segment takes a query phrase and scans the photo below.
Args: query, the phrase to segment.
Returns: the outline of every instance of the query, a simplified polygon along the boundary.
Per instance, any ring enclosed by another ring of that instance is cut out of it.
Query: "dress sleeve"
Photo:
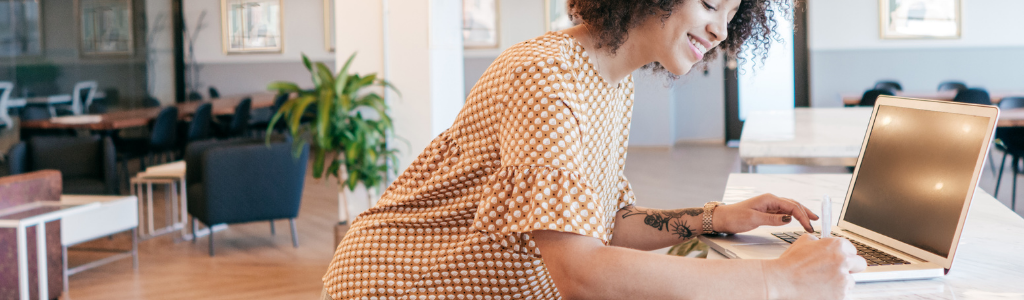
[[[519,65],[509,78],[511,82],[507,85],[505,107],[499,131],[501,167],[489,178],[476,211],[474,222],[476,228],[505,247],[521,253],[540,255],[529,233],[535,230],[549,230],[572,233],[598,238],[607,245],[610,230],[605,230],[613,223],[614,213],[608,214],[610,207],[604,203],[618,204],[616,199],[601,199],[588,184],[589,180],[577,170],[582,158],[583,139],[578,121],[569,102],[575,98],[573,85],[568,82],[567,65],[550,60]]]

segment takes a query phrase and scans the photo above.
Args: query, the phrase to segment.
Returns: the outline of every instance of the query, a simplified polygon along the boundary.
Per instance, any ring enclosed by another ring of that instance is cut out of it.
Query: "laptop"
[[[857,282],[919,279],[941,277],[951,269],[963,227],[994,133],[999,112],[994,106],[882,96],[874,106],[857,163],[843,203],[838,223],[834,226],[833,235],[849,239],[869,264],[866,271],[852,274]],[[779,257],[798,236],[805,233],[801,227],[775,227],[763,226],[747,233],[718,236],[700,236],[701,240],[726,257],[736,259],[769,259]]]

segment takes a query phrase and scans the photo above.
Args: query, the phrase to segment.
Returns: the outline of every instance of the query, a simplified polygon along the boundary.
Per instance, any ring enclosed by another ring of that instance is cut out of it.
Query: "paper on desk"
[[[50,122],[60,124],[89,124],[98,123],[102,121],[102,116],[98,115],[80,115],[78,116],[71,116],[55,117],[50,119]]]

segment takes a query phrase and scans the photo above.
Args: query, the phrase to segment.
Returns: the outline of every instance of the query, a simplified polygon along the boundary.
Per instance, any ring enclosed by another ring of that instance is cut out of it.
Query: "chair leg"
[[[270,226],[270,231],[272,236],[275,236],[276,234],[275,226],[274,221],[275,220],[269,220]]]
[[[1014,162],[1012,166],[1013,168],[1013,186],[1011,200],[1011,210],[1015,210],[1014,205],[1015,207],[1015,202],[1017,183],[1017,176],[1019,172],[1019,161],[1020,157],[1014,157]]]
[[[197,234],[196,236],[197,228],[197,222],[194,216],[191,221],[192,237],[192,243],[195,244],[197,243]]]
[[[297,248],[298,247],[298,243],[297,232],[294,218],[289,219],[289,220],[291,231],[293,246],[293,247]]]
[[[989,162],[991,170],[994,174],[995,171],[995,169],[994,160],[993,162],[990,158],[989,161]],[[994,149],[990,149],[989,157],[993,157],[992,153],[994,152]]]
[[[209,255],[210,257],[214,257],[214,233],[212,227],[213,226],[208,226],[209,230],[208,240],[209,242]]]
[[[997,198],[998,196],[999,189],[1002,175],[1004,170],[1006,157],[1009,154],[1005,152],[1001,162],[999,170],[997,177],[996,175],[997,180],[995,188],[993,195],[994,198]]]

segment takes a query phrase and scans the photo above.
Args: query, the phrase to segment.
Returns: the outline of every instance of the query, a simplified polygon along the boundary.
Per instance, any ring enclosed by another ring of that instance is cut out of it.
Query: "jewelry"
[[[712,201],[705,204],[703,208],[702,221],[702,234],[709,235],[715,235],[720,233],[713,230],[713,213],[716,208],[721,205],[725,205],[725,203],[721,202]]]

